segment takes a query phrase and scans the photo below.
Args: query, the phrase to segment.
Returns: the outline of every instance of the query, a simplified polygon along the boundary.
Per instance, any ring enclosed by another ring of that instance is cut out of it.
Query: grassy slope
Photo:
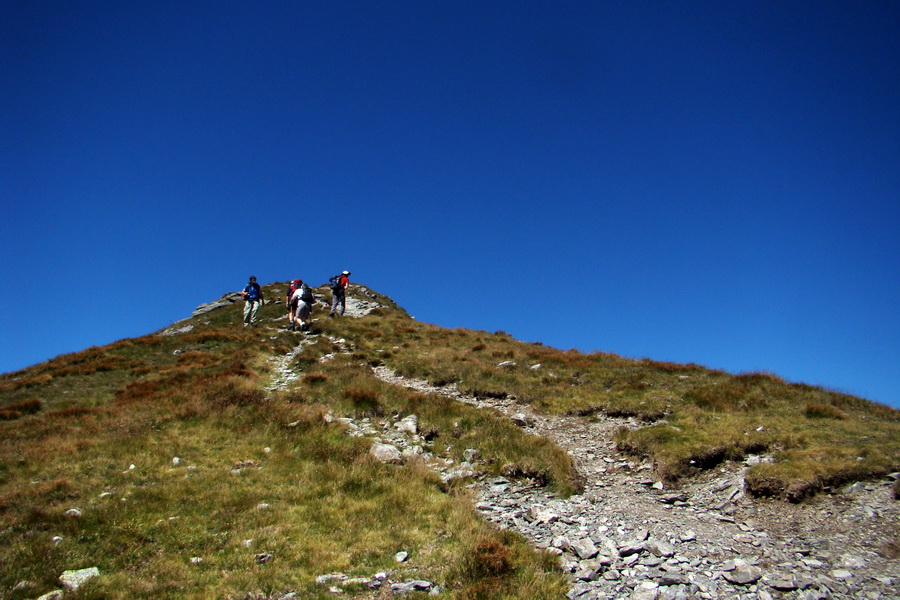
[[[67,355],[0,378],[0,544],[0,562],[8,566],[0,576],[0,593],[10,598],[33,597],[56,586],[55,579],[63,570],[97,565],[105,576],[84,589],[80,597],[241,597],[247,592],[301,591],[305,597],[327,597],[314,576],[334,571],[361,576],[396,567],[392,554],[405,549],[414,557],[396,576],[437,580],[460,598],[555,597],[564,586],[547,556],[531,552],[517,537],[493,531],[476,517],[463,487],[447,488],[421,465],[385,466],[368,458],[366,441],[349,437],[323,417],[327,413],[384,420],[415,413],[434,453],[460,460],[466,447],[480,449],[490,473],[516,471],[549,483],[565,494],[577,489],[570,460],[556,448],[474,408],[397,389],[373,378],[369,366],[384,363],[405,375],[449,383],[481,396],[509,395],[540,410],[595,418],[604,414],[637,416],[648,427],[619,433],[620,449],[652,458],[669,481],[750,452],[769,452],[776,462],[753,467],[747,479],[750,492],[799,499],[825,486],[900,469],[900,411],[810,386],[789,384],[770,374],[731,375],[697,366],[631,360],[608,354],[585,354],[518,342],[502,332],[450,330],[416,322],[385,297],[377,297],[389,307],[362,319],[321,320],[319,331],[348,340],[353,352],[322,364],[316,359],[337,349],[324,337],[298,355],[295,365],[307,374],[288,392],[268,395],[260,390],[270,377],[268,357],[285,355],[299,338],[271,328],[285,321],[266,321],[260,329],[242,329],[238,304],[191,319],[193,331],[175,336],[151,335]],[[281,316],[284,308],[274,304],[262,308],[263,320]],[[270,552],[275,559],[259,566],[253,556]],[[63,515],[72,506],[83,510],[80,520]],[[11,592],[24,579],[34,587]]]
[[[699,366],[627,359],[606,353],[583,354],[514,341],[508,334],[459,329],[453,330],[387,317],[388,326],[373,327],[360,324],[358,355],[383,361],[406,376],[423,377],[436,384],[454,382],[465,391],[484,396],[511,396],[542,411],[594,418],[605,415],[637,417],[647,425],[639,430],[621,430],[618,435],[619,450],[653,459],[662,478],[673,482],[728,459],[740,459],[753,452],[771,455],[775,462],[756,465],[747,474],[747,487],[752,494],[800,500],[828,486],[854,480],[873,478],[900,469],[900,410],[805,384],[790,384],[774,375],[763,373],[733,375]]]
[[[271,377],[269,357],[284,355],[300,338],[271,327],[284,309],[274,304],[262,308],[263,327],[242,329],[238,304],[190,320],[195,330],[175,336],[149,335],[75,353],[0,378],[0,540],[0,597],[31,598],[57,587],[57,577],[65,570],[97,566],[103,575],[77,593],[80,598],[182,597],[243,598],[249,592],[272,595],[295,589],[305,598],[333,597],[314,577],[336,571],[359,577],[394,568],[394,579],[431,579],[459,598],[558,597],[565,585],[551,558],[533,551],[516,536],[495,531],[478,518],[464,485],[446,487],[435,474],[415,462],[400,467],[378,463],[368,456],[369,441],[345,435],[340,425],[327,423],[326,413],[380,419],[416,412],[435,437],[435,450],[461,454],[458,439],[486,448],[485,438],[501,431],[515,449],[529,445],[525,435],[506,423],[462,405],[431,400],[379,382],[360,358],[342,355],[324,364],[316,359],[336,349],[326,338],[301,353],[295,365],[308,373],[291,391],[270,395],[261,390]],[[547,444],[533,461],[549,472],[557,462],[571,475],[567,456]],[[386,316],[323,323],[328,334],[345,335],[344,328],[383,321]],[[410,552],[410,561],[399,566],[392,558],[401,549]],[[255,555],[271,553],[273,560],[258,565]],[[65,516],[70,507],[82,510],[81,518]],[[487,456],[498,463],[509,462],[501,453]],[[373,593],[361,588],[352,593],[360,598]],[[385,312],[408,320],[400,309]]]

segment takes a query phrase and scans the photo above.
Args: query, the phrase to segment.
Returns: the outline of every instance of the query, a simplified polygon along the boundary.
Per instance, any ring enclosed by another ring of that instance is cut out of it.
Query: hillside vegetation
[[[515,534],[495,530],[478,517],[464,482],[445,483],[419,459],[388,466],[369,456],[370,439],[348,436],[338,417],[364,419],[385,426],[406,415],[417,414],[428,452],[460,463],[467,448],[481,452],[484,474],[528,477],[566,495],[580,491],[570,457],[547,441],[527,434],[496,414],[389,385],[372,376],[371,367],[383,363],[400,374],[440,385],[452,383],[467,393],[483,397],[511,397],[540,411],[598,419],[608,415],[636,417],[644,426],[618,433],[619,450],[653,460],[660,476],[672,484],[719,463],[754,453],[770,457],[747,471],[748,492],[798,501],[827,487],[900,469],[900,411],[812,386],[789,384],[771,374],[733,375],[700,367],[561,350],[516,341],[505,333],[443,328],[414,321],[388,298],[356,285],[349,290],[383,305],[365,317],[315,321],[310,341],[291,361],[304,376],[286,388],[271,392],[273,360],[289,354],[305,336],[285,331],[284,307],[274,302],[262,308],[260,328],[241,327],[240,302],[178,323],[179,334],[157,333],[65,355],[0,378],[0,594],[6,598],[32,598],[56,588],[62,571],[94,566],[103,574],[67,598],[189,597],[194,598],[275,598],[291,590],[306,598],[333,597],[315,577],[337,571],[355,577],[390,570],[392,580],[423,579],[439,583],[448,598],[557,598],[567,589],[553,556],[533,550]],[[347,589],[353,597],[386,597],[386,590]],[[287,284],[265,286],[267,297],[279,299]],[[393,560],[400,550],[410,553],[407,563]]]

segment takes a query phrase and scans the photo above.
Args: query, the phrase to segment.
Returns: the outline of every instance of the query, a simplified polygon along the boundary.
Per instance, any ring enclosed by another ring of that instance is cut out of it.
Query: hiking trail
[[[528,432],[548,438],[570,454],[585,485],[583,494],[564,499],[533,483],[500,478],[479,481],[473,486],[479,495],[478,511],[497,525],[519,531],[537,547],[559,554],[563,569],[571,574],[570,598],[594,599],[627,597],[644,599],[729,598],[899,598],[894,588],[900,580],[899,561],[882,558],[876,551],[900,524],[900,510],[888,484],[858,485],[834,497],[821,497],[800,505],[749,499],[743,492],[743,472],[764,457],[751,456],[742,463],[726,463],[672,490],[654,477],[654,465],[621,455],[616,451],[613,436],[619,427],[640,428],[637,420],[607,417],[589,418],[541,414],[511,399],[479,398],[461,393],[455,385],[434,386],[423,380],[403,377],[382,365],[372,370],[383,381],[421,392],[441,395],[504,415]]]
[[[744,492],[743,474],[749,466],[769,458],[752,455],[741,463],[724,463],[671,489],[655,476],[654,464],[617,453],[613,437],[617,429],[642,427],[638,420],[597,415],[591,418],[542,414],[508,396],[502,399],[464,395],[454,384],[435,386],[424,380],[405,377],[382,365],[373,367],[373,374],[384,382],[428,394],[439,395],[505,416],[529,433],[546,437],[571,455],[584,488],[583,493],[565,499],[530,480],[479,476],[474,468],[479,463],[456,465],[440,457],[430,457],[431,467],[441,471],[443,477],[472,477],[477,509],[489,521],[522,534],[535,546],[556,554],[571,583],[568,598],[587,600],[630,598],[636,600],[739,599],[743,600],[852,598],[900,600],[900,563],[883,555],[900,523],[900,503],[893,500],[890,482],[856,484],[832,495],[823,494],[802,504],[748,498]],[[406,448],[393,462],[409,457],[411,445],[399,425],[339,419],[352,435],[371,437]],[[315,343],[318,336],[309,333],[291,352],[273,359],[273,380],[267,390],[284,389],[300,376],[289,365],[306,344]],[[379,304],[348,297],[346,316],[364,316]],[[351,351],[344,339],[330,338],[343,354]]]

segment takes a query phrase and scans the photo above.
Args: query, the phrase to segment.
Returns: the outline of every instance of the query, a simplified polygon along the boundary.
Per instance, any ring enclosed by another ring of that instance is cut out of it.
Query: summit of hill
[[[266,284],[257,327],[243,327],[239,293],[197,307],[191,316],[155,333],[75,352],[0,377],[0,598],[84,597],[89,598],[369,598],[432,594],[450,598],[895,598],[900,578],[900,411],[849,395],[786,381],[772,373],[731,374],[705,367],[554,348],[515,340],[508,333],[445,328],[416,321],[389,297],[360,284],[349,285],[346,315],[327,319],[328,286],[317,287],[310,332],[289,331],[284,299],[289,283]],[[73,585],[62,574],[95,568],[86,582]]]

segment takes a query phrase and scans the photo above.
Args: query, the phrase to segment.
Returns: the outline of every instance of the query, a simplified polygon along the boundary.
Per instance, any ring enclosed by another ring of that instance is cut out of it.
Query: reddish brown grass
[[[41,400],[37,398],[34,398],[11,404],[3,407],[3,412],[17,413],[19,415],[38,413],[41,409],[43,404]]]
[[[514,573],[512,549],[502,539],[503,533],[481,539],[464,555],[461,565],[462,569],[460,573],[463,585],[459,593],[459,597],[466,600],[483,600],[506,597],[511,585],[511,577]]]
[[[199,332],[185,334],[179,338],[185,345],[190,344],[200,344],[217,341],[228,342],[238,342],[249,341],[253,338],[248,334],[241,332],[231,332],[221,329],[215,329]]]
[[[268,400],[266,393],[245,380],[236,376],[218,380],[206,389],[204,395],[207,402],[217,407],[237,406],[242,407],[267,404]]]
[[[52,380],[52,375],[45,373],[35,376],[22,379],[13,380],[0,383],[0,392],[7,392],[39,386],[47,383]]]
[[[510,548],[499,540],[492,538],[484,538],[477,543],[473,551],[473,570],[478,577],[498,577],[508,574],[511,570],[511,563]]]
[[[139,401],[147,400],[153,397],[161,387],[161,380],[135,381],[115,392],[116,403],[120,404],[128,404]]]
[[[354,411],[361,416],[378,416],[384,413],[377,393],[368,389],[357,387],[349,386],[342,391],[342,395],[346,398],[351,401]]]
[[[13,509],[26,510],[35,505],[48,506],[80,497],[80,493],[70,480],[62,478],[44,482],[0,496],[0,513],[6,512]]]
[[[58,377],[84,375],[90,375],[99,372],[106,372],[121,369],[126,369],[140,366],[141,363],[117,356],[103,356],[96,359],[78,363],[63,367],[57,368],[52,370],[52,374]]]
[[[97,415],[100,413],[100,409],[88,407],[74,407],[70,407],[46,412],[46,418],[51,419],[61,419],[79,417],[87,415]]]
[[[177,355],[176,362],[180,365],[186,367],[203,367],[215,363],[218,359],[209,353],[197,351],[188,351]]]

